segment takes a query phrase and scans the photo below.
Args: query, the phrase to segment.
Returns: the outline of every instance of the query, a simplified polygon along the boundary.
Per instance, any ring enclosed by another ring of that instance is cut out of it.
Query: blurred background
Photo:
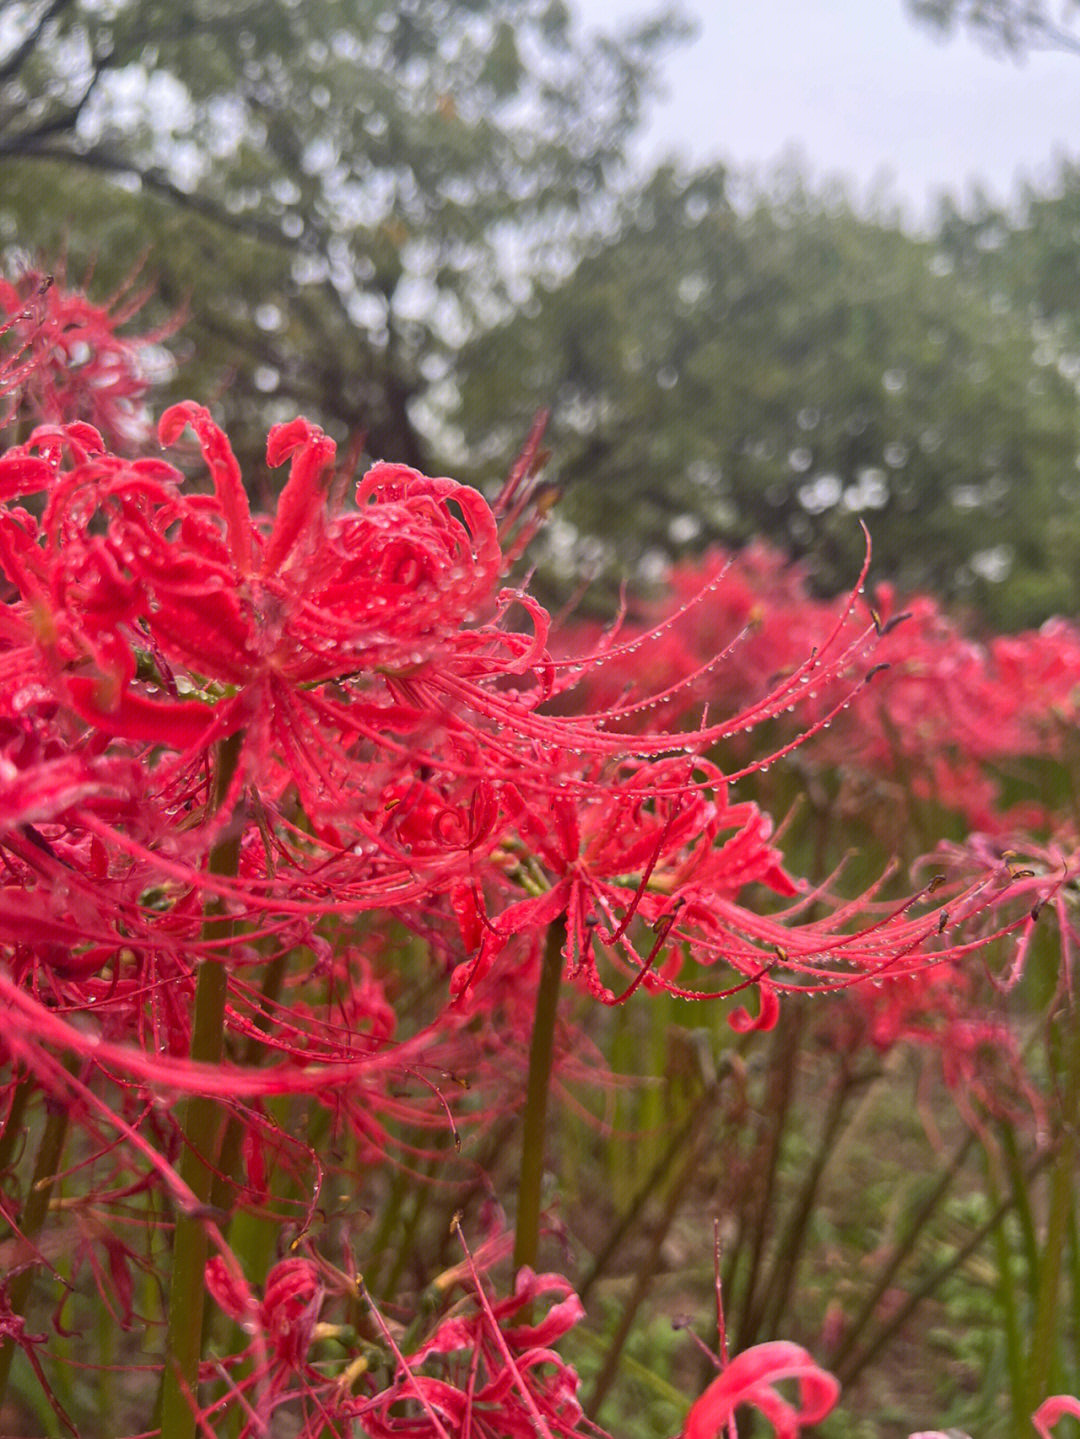
[[[196,397],[226,426],[256,501],[282,483],[264,464],[267,427],[302,411],[345,446],[498,490],[540,409],[548,409],[546,474],[559,497],[532,553],[546,600],[574,599],[586,619],[571,650],[593,650],[590,609],[609,620],[621,581],[647,600],[623,634],[636,634],[724,568],[701,551],[755,541],[710,597],[638,654],[641,687],[696,706],[701,694],[675,675],[700,672],[726,713],[758,704],[772,677],[791,676],[833,622],[806,597],[848,592],[873,534],[873,580],[935,595],[916,611],[874,650],[894,665],[836,725],[739,788],[779,818],[792,871],[855,893],[949,837],[988,832],[972,861],[1014,876],[1006,827],[1079,824],[1075,627],[977,647],[967,640],[1080,612],[1080,158],[1076,158],[1080,0],[687,0],[679,11],[626,0],[0,0],[0,276],[0,311],[33,304],[41,270],[81,286],[134,337],[156,383],[152,407]],[[1046,1145],[1039,1095],[1080,1094],[1080,1046],[1053,1026],[1066,967],[1049,917],[1039,925],[1011,1011],[1016,1050],[970,1017],[1003,1013],[995,965],[904,987],[853,986],[829,1005],[786,1005],[775,1032],[754,1036],[658,994],[582,1028],[622,1081],[609,1087],[589,1057],[568,1075],[553,1171],[590,1314],[576,1357],[591,1407],[615,1433],[660,1439],[714,1373],[671,1322],[686,1313],[704,1330],[715,1310],[709,1220],[721,1210],[733,1226],[724,1284],[738,1346],[780,1336],[806,1342],[846,1385],[831,1439],[886,1439],[954,1419],[988,1439],[1020,1438],[1047,1388],[1055,1314],[1064,1313],[1054,1385],[1080,1392],[1080,1232],[1074,1208],[1075,1124],[1060,1119],[1061,1148]],[[428,1257],[452,1264],[451,1210],[488,1199],[474,1173],[505,1175],[516,1157],[503,1129],[464,1156],[469,1189],[407,1188],[408,1169],[370,1173],[351,1199],[359,1228],[378,1215],[364,1262],[369,1290],[387,1302],[426,1291]],[[402,1016],[438,1003],[420,936],[375,935]],[[726,749],[725,772],[806,732],[806,705]],[[1048,1189],[1031,1187],[1052,1157],[1062,1226],[1040,1234]],[[112,1413],[81,1380],[83,1335],[77,1329],[73,1412]],[[429,1131],[403,1127],[404,1152],[443,1165]],[[1060,850],[1038,849],[1019,877],[1065,871]],[[134,1350],[102,1325],[102,1375]],[[61,1432],[35,1387],[20,1395],[45,1435]],[[90,345],[74,345],[69,364],[93,385]],[[1072,880],[1058,916],[1073,943]],[[739,636],[718,681],[710,659]]]
[[[864,548],[860,516],[873,532],[876,579],[933,592],[992,629],[1025,627],[1080,605],[1080,167],[1070,156],[1080,75],[1080,12],[1071,0],[854,0],[688,3],[678,10],[596,0],[4,0],[0,7],[0,265],[10,279],[34,265],[57,268],[102,300],[126,279],[152,287],[132,330],[185,317],[154,354],[165,400],[198,395],[225,421],[255,495],[277,483],[261,461],[267,425],[301,411],[368,453],[497,487],[539,408],[549,407],[550,476],[563,492],[539,555],[552,594],[591,575],[601,608],[621,578],[648,584],[674,554],[760,535],[806,563],[824,595],[852,583]]]

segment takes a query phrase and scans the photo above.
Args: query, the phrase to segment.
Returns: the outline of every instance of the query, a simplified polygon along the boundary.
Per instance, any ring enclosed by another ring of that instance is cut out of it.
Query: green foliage
[[[1017,57],[1032,49],[1050,48],[1080,53],[1080,36],[1077,25],[1080,9],[1075,0],[1062,0],[1057,5],[1043,0],[907,0],[907,6],[914,19],[935,30],[947,34],[963,28],[994,50]]]
[[[212,395],[240,450],[255,453],[277,404],[343,432],[365,431],[372,453],[418,463],[425,457],[418,413],[460,339],[509,307],[522,269],[567,266],[610,209],[609,190],[625,169],[624,149],[652,87],[656,56],[684,27],[670,15],[647,20],[621,37],[581,38],[561,0],[224,0],[107,0],[15,0],[5,6],[0,37],[0,238],[46,256],[68,247],[74,261],[97,260],[102,285],[118,278],[147,247],[165,304],[189,304],[183,391]]]
[[[148,253],[162,315],[185,303],[191,312],[173,346],[181,365],[168,400],[199,392],[214,402],[257,489],[266,426],[301,410],[341,438],[364,433],[369,453],[463,474],[486,486],[504,473],[539,406],[549,404],[556,477],[569,492],[548,535],[547,573],[563,586],[591,568],[616,580],[689,543],[739,542],[759,533],[811,560],[820,589],[849,584],[862,556],[861,515],[875,539],[875,576],[972,606],[997,628],[1019,627],[1080,605],[1077,247],[1080,173],[1064,164],[1052,190],[1028,195],[1023,218],[978,202],[966,213],[946,205],[932,238],[906,235],[893,215],[860,212],[841,191],[814,192],[796,172],[749,193],[719,167],[688,174],[670,165],[635,183],[625,150],[652,89],[660,53],[684,28],[665,13],[619,38],[583,37],[559,0],[341,0],[158,4],[156,0],[12,0],[0,34],[0,259],[69,252],[72,275],[96,262],[95,292],[104,295]],[[1010,5],[940,2],[936,19],[1002,25]]]
[[[652,551],[671,552],[687,540],[741,542],[761,533],[811,560],[825,590],[841,589],[856,573],[864,542],[855,517],[864,517],[875,539],[875,575],[977,605],[997,626],[1030,623],[1080,602],[1077,453],[1080,443],[1075,387],[1066,375],[1041,363],[1025,310],[955,268],[950,252],[935,240],[907,236],[890,218],[861,215],[842,194],[811,193],[796,173],[737,205],[723,170],[688,175],[661,169],[625,209],[620,234],[555,289],[538,289],[524,312],[478,339],[466,354],[460,417],[473,452],[502,462],[539,399],[553,404],[552,439],[569,492],[564,512],[590,541],[569,552],[569,569],[580,567],[583,548],[624,567]]]

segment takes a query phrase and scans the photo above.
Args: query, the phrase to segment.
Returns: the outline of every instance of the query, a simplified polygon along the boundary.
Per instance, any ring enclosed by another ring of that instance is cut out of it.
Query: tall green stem
[[[170,1288],[165,1367],[159,1401],[161,1439],[194,1439],[196,1428],[196,1400],[201,1349],[208,1239],[201,1216],[187,1212],[176,1217],[172,1276]],[[202,1206],[210,1199],[214,1175],[211,1160],[220,1123],[218,1101],[196,1094],[187,1101],[182,1122],[184,1148],[178,1172]],[[190,1053],[191,1059],[212,1065],[222,1058],[228,971],[224,959],[203,960],[198,972]],[[238,762],[243,737],[237,733],[218,746],[214,801],[215,812],[224,801]],[[231,829],[210,854],[209,870],[212,875],[226,877],[237,874],[240,845],[240,831]],[[231,932],[231,921],[216,917],[222,908],[217,898],[208,901],[203,933],[206,939],[221,939]]]
[[[23,1118],[30,1098],[35,1088],[35,1083],[29,1073],[21,1072],[11,1088],[11,1099],[0,1136],[0,1177],[7,1170],[12,1160],[17,1143],[23,1136]]]
[[[961,1170],[976,1139],[975,1131],[969,1131],[951,1160],[942,1171],[933,1187],[903,1225],[889,1258],[878,1273],[875,1282],[848,1326],[846,1335],[837,1348],[829,1357],[828,1364],[831,1369],[838,1370],[864,1337],[884,1295],[905,1262],[913,1252],[920,1237],[936,1214],[949,1189]]]
[[[522,1152],[513,1261],[515,1270],[524,1265],[535,1267],[538,1254],[547,1111],[554,1046],[554,1034],[563,964],[562,949],[565,933],[564,923],[557,921],[548,930],[533,1021],[522,1142]]]
[[[996,1230],[1015,1207],[1014,1198],[1010,1195],[1003,1198],[987,1218],[949,1260],[941,1265],[911,1291],[902,1305],[893,1312],[888,1322],[872,1335],[859,1352],[851,1355],[842,1363],[830,1358],[830,1366],[836,1378],[846,1387],[854,1383],[859,1375],[903,1327],[922,1303],[939,1289]],[[1051,1155],[1045,1151],[1027,1167],[1028,1183],[1049,1164]]]
[[[1006,1358],[1012,1414],[1011,1432],[1015,1439],[1021,1439],[1029,1427],[1025,1410],[1026,1400],[1025,1370],[1023,1353],[1022,1332],[1014,1271],[1012,1248],[1006,1228],[1003,1223],[995,1229],[994,1238],[997,1273],[997,1291],[1005,1338]],[[986,1148],[987,1194],[995,1211],[1001,1204],[1001,1187],[998,1182],[996,1156]],[[1019,1201],[1019,1194],[1014,1183],[1013,1198]]]
[[[1060,1337],[1061,1277],[1077,1158],[1076,1126],[1080,1109],[1080,1006],[1072,1006],[1063,1018],[1062,1055],[1065,1069],[1062,1099],[1060,1147],[1055,1158],[1050,1180],[1046,1236],[1040,1261],[1034,1321],[1032,1327],[1027,1399],[1025,1413],[1032,1411],[1051,1390]]]
[[[47,1116],[36,1158],[33,1179],[19,1218],[19,1228],[24,1242],[32,1245],[44,1225],[68,1129],[68,1107],[66,1102],[47,1100]],[[7,1288],[7,1302],[13,1316],[22,1316],[29,1298],[36,1267],[29,1256],[27,1266],[11,1280]],[[4,1395],[16,1346],[10,1337],[0,1345],[0,1402]]]
[[[665,1198],[662,1211],[652,1231],[646,1252],[636,1263],[637,1276],[631,1293],[623,1308],[616,1331],[608,1347],[585,1409],[586,1416],[595,1423],[600,1408],[618,1373],[626,1344],[640,1308],[646,1297],[660,1267],[662,1251],[683,1201],[700,1169],[712,1126],[701,1121],[697,1126],[685,1151],[683,1163]],[[695,1112],[702,1121],[707,1118],[708,1110],[704,1108]]]

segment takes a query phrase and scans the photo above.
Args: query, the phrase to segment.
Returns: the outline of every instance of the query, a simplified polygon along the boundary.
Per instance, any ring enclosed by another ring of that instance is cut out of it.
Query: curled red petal
[[[0,501],[6,501],[25,494],[34,493],[49,487],[54,476],[53,466],[43,458],[16,453],[12,453],[0,459]]]
[[[239,1323],[250,1319],[258,1307],[251,1291],[245,1283],[241,1284],[240,1279],[234,1268],[228,1264],[222,1256],[214,1255],[207,1262],[204,1274],[206,1289],[218,1306],[229,1318]]]
[[[293,1258],[278,1262],[267,1277],[261,1315],[270,1337],[276,1357],[295,1369],[302,1364],[311,1343],[324,1295],[324,1288],[315,1265],[305,1258]]]
[[[1080,1401],[1076,1397],[1065,1395],[1059,1395],[1046,1398],[1032,1416],[1032,1424],[1042,1439],[1050,1439],[1050,1431],[1060,1418],[1067,1415],[1080,1419]]]
[[[775,1341],[755,1346],[738,1355],[708,1387],[691,1408],[684,1426],[682,1439],[717,1439],[739,1404],[749,1404],[759,1409],[773,1423],[778,1439],[796,1439],[802,1426],[820,1422],[834,1407],[840,1391],[840,1384],[831,1374],[820,1368],[805,1349],[791,1342]],[[797,1410],[781,1397],[774,1385],[790,1378],[798,1382],[799,1406]]]
[[[173,444],[188,424],[194,430],[213,479],[216,493],[225,522],[229,552],[239,572],[244,576],[251,571],[252,528],[250,509],[239,466],[226,435],[214,421],[206,407],[191,401],[185,401],[170,407],[161,416],[158,427],[158,436],[163,447]]]
[[[772,987],[763,982],[758,985],[759,995],[759,1013],[755,1018],[746,1007],[741,1006],[733,1011],[728,1018],[729,1026],[738,1033],[746,1033],[752,1031],[768,1031],[773,1029],[778,1021],[780,1010],[779,998]]]
[[[268,435],[267,463],[275,467],[292,455],[292,463],[288,480],[279,500],[274,525],[261,566],[261,574],[275,574],[323,509],[322,475],[333,462],[337,446],[322,430],[301,416],[288,423],[274,426]]]
[[[129,691],[123,692],[107,705],[102,703],[100,682],[86,676],[72,676],[65,683],[72,710],[103,733],[134,740],[167,744],[179,750],[186,750],[206,739],[212,727],[219,737],[231,732],[242,723],[242,717],[237,713],[232,724],[228,724],[227,704],[211,706],[199,701],[151,700]]]

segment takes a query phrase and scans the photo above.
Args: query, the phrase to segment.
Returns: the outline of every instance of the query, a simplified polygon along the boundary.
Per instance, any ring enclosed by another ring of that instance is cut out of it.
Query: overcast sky
[[[1048,176],[1055,152],[1080,153],[1080,57],[1041,52],[1020,63],[995,57],[961,34],[943,43],[908,18],[902,0],[683,0],[682,10],[699,21],[699,38],[671,56],[665,68],[669,98],[655,111],[645,147],[652,157],[676,147],[697,161],[718,158],[741,170],[771,167],[789,146],[798,146],[816,175],[845,174],[861,196],[883,180],[911,218],[927,215],[934,194],[946,188],[961,198],[975,177],[999,199],[1010,198],[1018,169],[1035,179]],[[636,0],[570,0],[587,27],[610,27],[654,8]]]

